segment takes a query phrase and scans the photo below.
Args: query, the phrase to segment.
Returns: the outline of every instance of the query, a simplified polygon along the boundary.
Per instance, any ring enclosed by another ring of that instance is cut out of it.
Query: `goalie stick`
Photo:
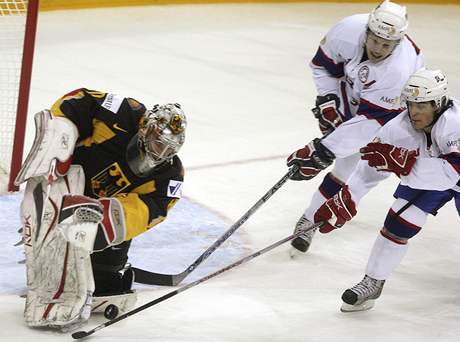
[[[199,284],[204,282],[233,268],[249,261],[303,234],[322,225],[322,223],[318,223],[305,230],[300,231],[282,239],[258,251],[235,262],[217,271],[195,281],[168,293],[158,298],[121,315],[114,319],[106,322],[88,331],[78,331],[72,334],[73,339],[81,339],[93,334],[97,331],[116,323],[148,308],[166,300]]]
[[[135,275],[135,282],[151,285],[176,286],[191,273],[219,247],[224,242],[239,228],[243,225],[252,214],[263,204],[293,175],[298,171],[299,167],[294,164],[289,170],[272,188],[268,190],[266,194],[258,201],[236,222],[204,252],[186,269],[182,272],[177,274],[164,274],[147,271],[133,267],[132,269]]]

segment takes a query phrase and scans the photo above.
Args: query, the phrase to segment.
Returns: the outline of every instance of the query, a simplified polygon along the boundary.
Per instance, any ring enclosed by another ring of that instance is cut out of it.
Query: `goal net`
[[[5,181],[10,191],[17,190],[12,183],[21,165],[25,130],[32,61],[38,6],[38,0],[0,0],[0,178],[0,191],[5,191]]]

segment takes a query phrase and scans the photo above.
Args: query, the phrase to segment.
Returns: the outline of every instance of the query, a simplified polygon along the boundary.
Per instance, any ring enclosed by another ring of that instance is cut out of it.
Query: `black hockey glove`
[[[317,96],[315,105],[317,106],[312,109],[313,114],[319,121],[319,127],[323,135],[329,134],[337,128],[343,121],[339,111],[340,103],[340,99],[334,94],[328,94],[324,96]]]
[[[316,138],[304,147],[292,153],[287,160],[287,166],[290,167],[295,164],[301,168],[290,178],[293,180],[309,180],[313,178],[321,171],[331,165],[336,156],[322,144],[320,139]]]

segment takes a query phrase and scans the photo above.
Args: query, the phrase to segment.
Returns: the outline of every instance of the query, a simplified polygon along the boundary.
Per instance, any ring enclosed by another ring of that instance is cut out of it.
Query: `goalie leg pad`
[[[27,183],[23,201],[21,205],[21,215],[23,223],[23,234],[26,259],[27,283],[28,289],[24,314],[26,325],[33,327],[49,327],[67,330],[85,323],[90,316],[90,307],[94,290],[94,281],[89,253],[82,248],[76,247],[68,242],[60,232],[57,226],[62,196],[68,193],[83,192],[84,184],[84,178],[81,167],[72,166],[68,174],[68,179],[60,178],[51,185],[48,197],[45,190],[48,183],[44,179],[31,178]]]
[[[135,305],[137,301],[137,294],[136,290],[131,292],[122,294],[105,296],[97,296],[93,297],[93,303],[91,307],[92,313],[104,313],[106,309],[109,305],[114,305],[117,307],[121,314],[130,311]]]
[[[35,138],[31,149],[15,180],[15,184],[19,185],[31,178],[41,176],[50,177],[54,180],[58,177],[66,174],[70,167],[72,156],[78,136],[78,131],[76,127],[69,119],[60,117],[53,117],[49,110],[44,110],[34,115],[36,129]]]

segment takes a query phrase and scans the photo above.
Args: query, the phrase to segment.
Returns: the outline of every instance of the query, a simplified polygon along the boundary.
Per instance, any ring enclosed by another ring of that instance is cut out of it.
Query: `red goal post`
[[[23,153],[32,68],[33,56],[39,4],[39,0],[0,0],[0,120],[0,173],[3,173],[3,177],[8,179],[8,191],[16,191],[19,189],[14,184],[14,180],[21,166]]]

